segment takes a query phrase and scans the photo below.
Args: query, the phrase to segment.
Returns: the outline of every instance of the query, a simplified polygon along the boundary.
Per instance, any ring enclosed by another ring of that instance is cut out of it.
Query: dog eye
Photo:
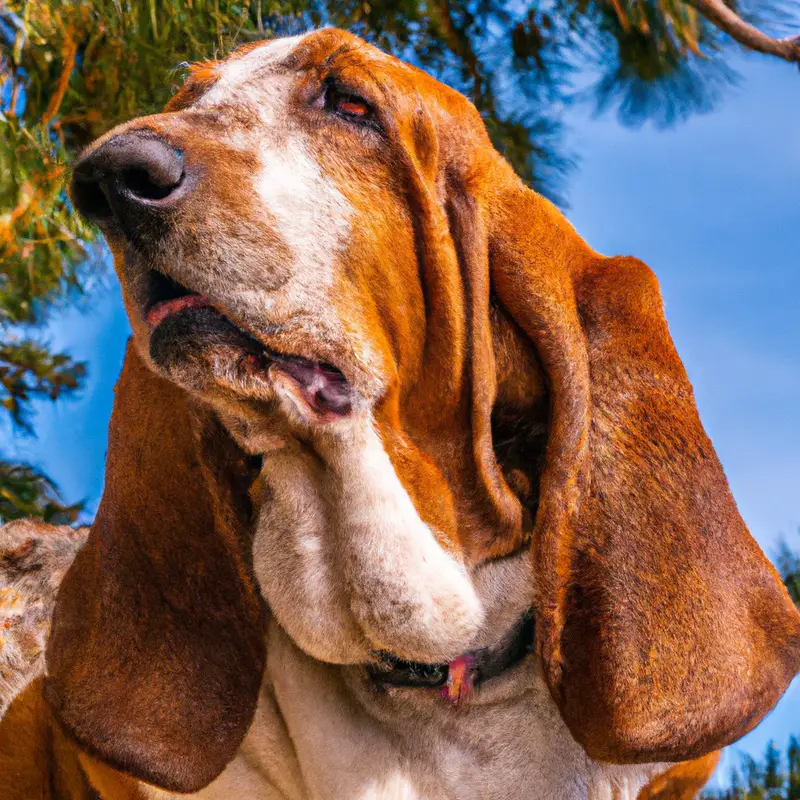
[[[346,118],[356,121],[373,121],[372,108],[366,100],[354,94],[342,92],[332,86],[328,86],[324,96],[324,102],[326,110]]]

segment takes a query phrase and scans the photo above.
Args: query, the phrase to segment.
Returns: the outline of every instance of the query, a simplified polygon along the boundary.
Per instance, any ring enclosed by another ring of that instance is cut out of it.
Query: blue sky
[[[797,306],[800,293],[800,74],[787,64],[752,55],[734,60],[744,79],[715,112],[669,130],[626,130],[611,117],[595,119],[579,111],[570,113],[571,141],[582,160],[569,184],[570,218],[590,244],[605,254],[633,254],[647,261],[660,277],[670,327],[693,382],[702,419],[718,451],[745,520],[767,554],[773,555],[778,534],[786,534],[794,547],[800,547],[800,329]],[[89,362],[90,381],[79,399],[41,407],[35,422],[39,440],[16,439],[2,447],[39,464],[56,479],[68,500],[87,499],[92,510],[101,493],[107,422],[128,328],[115,279],[110,275],[100,281],[80,311],[70,311],[53,322],[50,340]],[[761,726],[735,747],[759,755],[769,737],[783,745],[791,731],[800,733],[800,680],[796,680],[779,706]]]

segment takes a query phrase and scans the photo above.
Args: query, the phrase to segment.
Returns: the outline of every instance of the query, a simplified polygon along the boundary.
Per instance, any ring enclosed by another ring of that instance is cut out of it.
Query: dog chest
[[[299,650],[275,623],[270,624],[267,673],[254,723],[236,759],[215,782],[197,796],[205,800],[241,800],[261,797],[272,800],[510,800],[632,800],[660,767],[653,765],[626,767],[604,765],[591,761],[569,735],[530,657],[482,689],[469,705],[457,709],[446,704],[435,690],[375,687],[360,668],[331,666],[314,660]]]

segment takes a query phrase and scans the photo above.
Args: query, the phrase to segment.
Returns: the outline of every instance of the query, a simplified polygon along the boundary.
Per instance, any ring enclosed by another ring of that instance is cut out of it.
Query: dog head
[[[426,662],[453,658],[479,641],[505,588],[499,572],[510,563],[536,613],[536,648],[548,686],[571,732],[593,758],[620,762],[682,760],[716,749],[749,731],[774,704],[800,665],[800,618],[740,518],[717,459],[697,417],[691,387],[668,334],[656,279],[634,258],[604,258],[587,246],[552,205],[525,187],[491,145],[476,109],[463,96],[344,32],[325,30],[241,49],[225,61],[198,65],[163,114],[131,121],[98,141],[77,165],[72,194],[78,209],[101,224],[112,248],[134,334],[112,421],[106,488],[97,521],[60,594],[48,656],[48,698],[78,740],[109,763],[164,786],[188,791],[208,783],[233,755],[251,719],[264,657],[262,596],[295,641],[319,659],[344,663],[367,661],[378,649]],[[248,455],[264,459],[251,490]]]

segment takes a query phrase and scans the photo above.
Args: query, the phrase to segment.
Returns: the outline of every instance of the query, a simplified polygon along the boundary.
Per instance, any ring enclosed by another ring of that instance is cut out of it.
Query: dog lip
[[[298,388],[301,395],[307,406],[318,416],[335,418],[346,416],[352,410],[352,394],[351,387],[344,375],[335,367],[296,356],[273,356],[277,368],[291,379]]]
[[[300,397],[315,419],[321,422],[331,421],[345,417],[351,412],[353,404],[353,389],[345,376],[337,367],[297,355],[283,353],[265,345],[246,329],[240,326],[223,313],[204,295],[190,293],[155,303],[146,314],[146,320],[151,330],[151,336],[168,319],[190,313],[211,313],[242,337],[236,346],[242,353],[236,360],[237,368],[249,374],[251,378],[262,379],[271,373],[274,379],[280,374],[294,386],[294,393]]]
[[[146,321],[152,331],[162,322],[169,317],[185,309],[211,307],[211,303],[205,296],[196,294],[187,294],[182,296],[158,302],[150,308],[146,315]]]

